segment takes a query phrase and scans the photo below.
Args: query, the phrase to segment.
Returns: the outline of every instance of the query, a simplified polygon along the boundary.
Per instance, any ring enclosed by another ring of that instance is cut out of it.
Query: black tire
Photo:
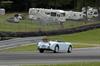
[[[72,52],[72,48],[71,44],[68,48],[67,53],[71,53]]]
[[[42,53],[45,51],[43,49],[39,49],[39,52]]]
[[[60,52],[59,51],[59,46],[57,44],[54,49],[54,53]]]

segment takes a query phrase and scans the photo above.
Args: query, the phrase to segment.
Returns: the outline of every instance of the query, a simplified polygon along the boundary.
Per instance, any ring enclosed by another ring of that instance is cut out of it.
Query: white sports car
[[[42,42],[38,42],[38,49],[40,53],[43,53],[45,49],[46,50],[53,51],[55,53],[60,52],[64,52],[71,53],[72,49],[72,44],[69,42],[55,41],[50,41],[46,42],[40,41]]]

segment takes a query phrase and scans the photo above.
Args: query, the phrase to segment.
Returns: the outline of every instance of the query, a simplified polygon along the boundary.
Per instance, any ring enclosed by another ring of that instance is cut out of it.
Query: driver
[[[41,40],[44,42],[48,42],[48,41],[47,37],[45,37]]]

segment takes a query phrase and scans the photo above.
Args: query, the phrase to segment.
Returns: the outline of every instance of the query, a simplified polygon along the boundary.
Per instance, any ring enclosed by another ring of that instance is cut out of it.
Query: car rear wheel
[[[54,53],[60,52],[59,51],[59,46],[57,44],[54,49]]]
[[[68,48],[67,53],[71,53],[72,52],[72,48],[71,44]]]
[[[45,51],[43,49],[39,49],[39,52],[42,53]]]

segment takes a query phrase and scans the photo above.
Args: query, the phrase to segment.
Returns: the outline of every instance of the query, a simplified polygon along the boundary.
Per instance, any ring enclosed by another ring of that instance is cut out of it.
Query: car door
[[[65,51],[66,50],[66,46],[65,42],[60,42],[59,45],[59,50],[61,51]]]

